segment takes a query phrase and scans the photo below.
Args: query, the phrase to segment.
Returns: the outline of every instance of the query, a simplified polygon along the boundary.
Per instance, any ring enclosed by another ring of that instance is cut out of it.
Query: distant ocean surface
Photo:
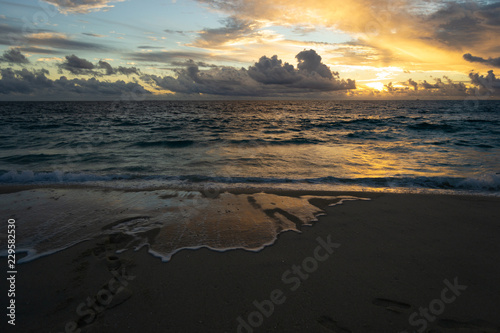
[[[477,106],[466,106],[463,101],[213,101],[201,102],[144,101],[140,102],[0,102],[0,185],[27,184],[86,184],[116,188],[184,187],[217,186],[331,190],[365,190],[411,192],[442,190],[449,192],[496,195],[500,194],[500,101],[480,101]]]

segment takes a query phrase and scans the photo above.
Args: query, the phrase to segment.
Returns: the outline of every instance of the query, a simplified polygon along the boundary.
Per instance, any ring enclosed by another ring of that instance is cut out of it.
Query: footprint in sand
[[[352,331],[346,328],[340,327],[335,320],[334,320],[330,317],[326,316],[322,316],[317,320],[320,325],[329,330],[336,333],[352,333]]]
[[[401,302],[383,298],[376,298],[371,302],[375,305],[383,307],[387,309],[388,310],[398,313],[402,313],[411,308],[411,305]]]
[[[120,268],[121,264],[121,262],[117,256],[113,255],[109,256],[107,256],[106,260],[108,268],[110,271],[113,270],[117,270]]]

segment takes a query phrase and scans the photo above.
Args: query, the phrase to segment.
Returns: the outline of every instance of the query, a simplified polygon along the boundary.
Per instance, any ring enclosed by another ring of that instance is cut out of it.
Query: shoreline
[[[399,332],[417,330],[424,327],[439,332],[500,332],[500,323],[497,318],[500,290],[496,277],[500,274],[498,262],[500,227],[499,198],[489,197],[374,193],[369,201],[350,201],[325,209],[326,213],[310,226],[303,226],[301,232],[286,232],[279,234],[275,243],[257,252],[241,250],[215,251],[204,249],[178,251],[166,264],[148,253],[146,249],[116,253],[108,235],[75,245],[68,249],[19,265],[17,302],[18,314],[16,328],[7,331],[40,332],[63,332],[66,324],[73,321],[80,322],[82,332],[248,332]],[[126,285],[120,293],[112,294],[110,304],[93,310],[84,303],[98,296],[120,269],[125,269]],[[339,244],[326,259],[327,250],[316,251],[321,242]],[[442,291],[450,285],[458,284],[457,295]],[[81,312],[94,311],[95,319],[88,313],[83,316],[75,312],[82,303]],[[428,319],[420,312],[420,308],[429,309]],[[298,266],[302,275],[293,270]]]
[[[138,192],[151,192],[161,190],[192,191],[198,191],[204,195],[209,196],[213,195],[212,190],[215,189],[216,194],[226,192],[234,194],[253,194],[257,193],[280,194],[297,197],[303,195],[329,195],[333,196],[346,195],[350,195],[354,196],[359,195],[377,195],[388,194],[397,195],[401,194],[416,195],[433,195],[452,196],[475,197],[496,198],[500,198],[500,192],[496,191],[487,192],[456,189],[422,188],[414,187],[400,188],[378,187],[361,187],[353,189],[345,189],[341,186],[331,186],[329,185],[332,189],[317,189],[313,188],[307,189],[302,189],[270,186],[266,187],[250,186],[245,187],[241,186],[229,186],[225,183],[193,183],[188,186],[170,185],[172,184],[157,185],[143,188],[108,186],[100,184],[70,183],[56,184],[58,183],[11,184],[0,184],[0,195],[38,189],[89,189],[105,191]],[[337,187],[340,189],[333,189]]]

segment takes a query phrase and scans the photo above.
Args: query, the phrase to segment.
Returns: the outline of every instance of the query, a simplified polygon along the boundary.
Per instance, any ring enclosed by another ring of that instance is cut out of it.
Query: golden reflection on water
[[[228,161],[220,167],[214,167],[210,176],[230,178],[235,177],[249,177],[304,179],[327,177],[348,178],[352,179],[359,178],[395,177],[409,175],[414,176],[460,176],[463,172],[464,166],[467,162],[467,158],[477,158],[477,156],[460,155],[452,156],[438,148],[420,153],[412,144],[395,146],[393,142],[379,145],[377,150],[370,149],[363,145],[298,145],[294,146],[278,145],[244,146],[227,146],[217,149],[212,149],[209,153],[215,159]]]

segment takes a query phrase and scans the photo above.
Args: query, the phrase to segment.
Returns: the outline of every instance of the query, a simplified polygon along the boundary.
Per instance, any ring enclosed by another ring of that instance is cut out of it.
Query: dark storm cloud
[[[85,59],[79,57],[73,54],[74,55],[66,56],[64,61],[57,66],[62,70],[66,70],[75,75],[90,75],[94,76],[113,75],[117,74],[130,75],[134,74],[139,75],[141,74],[139,69],[135,67],[126,67],[120,66],[116,67],[112,67],[112,65],[105,61],[101,60],[95,65],[89,61]],[[105,71],[99,71],[99,69],[103,69]]]
[[[0,73],[2,77],[0,80],[0,94],[6,95],[15,94],[29,94],[40,88],[50,89],[54,83],[44,75],[48,74],[48,70],[30,71],[26,69],[18,70],[14,70],[10,68],[0,69]]]
[[[277,54],[269,58],[265,56],[261,57],[257,63],[253,66],[249,66],[248,72],[249,76],[256,81],[265,84],[290,84],[299,81],[300,77],[294,66],[287,63],[282,64],[282,60],[278,59]]]
[[[500,57],[496,58],[491,58],[491,57],[487,59],[480,57],[471,55],[470,53],[466,53],[468,54],[464,54],[463,57],[464,59],[470,62],[476,62],[486,64],[490,66],[496,67],[500,67]]]
[[[201,72],[198,66],[194,65],[177,71],[177,78],[166,76],[162,77],[154,75],[145,75],[140,78],[163,89],[169,90],[176,93],[193,94],[206,94],[230,96],[249,96],[257,94],[260,90],[258,84],[249,78],[245,70],[241,69],[237,69],[230,67],[223,67]]]
[[[435,84],[428,83],[425,79],[421,84],[422,87],[426,89],[438,89],[440,88],[440,84],[439,86],[440,81],[435,83]]]
[[[329,78],[329,79],[333,78],[333,74],[338,75],[338,73],[332,73],[326,65],[321,62],[322,58],[313,50],[305,50],[296,55],[296,58],[299,62],[297,66],[300,71],[304,71],[308,73],[316,73],[325,78]]]
[[[261,57],[258,62],[246,69],[238,69],[231,67],[218,67],[200,72],[199,66],[194,62],[189,62],[186,68],[177,70],[177,78],[169,76],[143,75],[142,79],[163,89],[178,93],[191,94],[209,94],[231,96],[278,96],[292,93],[296,94],[342,90],[355,89],[355,82],[349,79],[345,80],[338,79],[338,73],[332,73],[321,61],[321,57],[311,50],[298,53],[299,66],[296,70],[293,65],[283,62],[275,56],[269,58],[265,56]]]
[[[392,82],[387,83],[389,84],[384,85],[384,86],[388,91],[389,92],[391,93],[392,92],[395,90],[395,87],[394,87]]]
[[[491,93],[500,93],[500,79],[496,78],[495,74],[494,74],[493,70],[489,70],[487,75],[481,75],[478,73],[470,73],[469,78],[471,79],[471,83],[476,86],[480,89],[485,91],[489,91]]]
[[[292,64],[284,63],[275,56],[269,58],[265,56],[261,57],[257,63],[253,66],[249,67],[248,72],[249,76],[256,81],[263,84],[272,84],[281,85],[288,88],[299,89],[310,89],[320,91],[329,91],[349,89],[355,89],[355,82],[349,79],[345,80],[338,80],[338,72],[331,72],[329,68],[321,62],[322,58],[313,50],[305,50],[298,53],[295,58],[299,61],[296,70]]]
[[[436,39],[452,48],[459,49],[472,46],[483,43],[487,44],[492,34],[496,34],[500,33],[500,2],[489,4],[483,4],[468,1],[470,2],[448,2],[445,6],[428,17],[426,21],[436,27],[434,35]]]
[[[106,73],[106,75],[110,75],[114,74],[114,70],[111,65],[107,62],[100,60],[98,63],[98,68],[104,69]]]
[[[483,24],[494,26],[500,26],[500,2],[497,1],[497,2],[485,5],[482,9],[476,12],[475,15],[485,23]]]
[[[29,60],[18,50],[20,49],[11,49],[6,51],[5,51],[1,57],[0,55],[0,62],[7,62],[13,64],[28,64]]]
[[[185,61],[175,61],[171,63],[172,66],[183,67],[185,67],[195,65],[199,67],[212,68],[216,68],[220,66],[212,64],[211,64],[201,61],[194,62],[192,59]]]
[[[416,82],[410,78],[408,81],[408,85],[412,86],[415,89],[413,90],[418,90],[418,83]]]
[[[46,70],[35,70],[31,71],[26,69],[18,70],[8,69],[0,69],[1,78],[0,81],[0,95],[4,96],[25,98],[29,97],[45,99],[51,97],[57,99],[82,98],[92,99],[99,98],[118,98],[124,94],[129,93],[150,95],[150,92],[144,89],[141,85],[136,82],[125,82],[120,80],[113,82],[100,81],[94,78],[86,79],[74,78],[76,79],[69,79],[62,75],[59,79],[53,80],[49,79],[46,75],[50,73]]]
[[[462,82],[455,82],[446,76],[442,76],[444,77],[441,79],[437,79],[437,82],[441,83],[440,84],[440,89],[444,91],[446,95],[453,96],[461,96],[467,94],[468,89],[467,89],[466,85]]]
[[[441,78],[436,78],[434,83],[430,83],[424,80],[417,82],[410,78],[408,81],[399,83],[405,87],[395,86],[391,82],[385,86],[388,94],[394,97],[404,98],[405,97],[416,97],[420,98],[437,97],[441,98],[450,97],[459,97],[474,96],[474,90],[469,88],[462,82],[455,82],[445,76]]]
[[[420,93],[423,95],[427,94],[426,90],[434,90],[434,94],[435,93],[445,96],[445,95],[454,96],[462,96],[466,94],[467,88],[464,83],[460,82],[454,82],[444,75],[443,78],[436,78],[434,83],[430,83],[425,80],[423,81],[417,82],[410,78],[407,82],[401,82],[408,88],[412,87],[415,93]],[[390,92],[397,92],[402,90],[394,87]],[[424,89],[419,92],[419,88]]]
[[[74,74],[78,75],[85,74],[90,75],[88,74],[94,74],[93,70],[95,67],[92,63],[85,59],[77,57],[76,55],[65,56],[65,60],[63,63],[59,64],[59,68],[66,70]]]
[[[105,75],[121,74],[128,75],[126,76],[133,74],[140,75],[140,71],[138,68],[134,67],[127,67],[119,66],[115,68],[114,68],[107,62],[100,60],[98,63],[97,67],[105,70]]]

